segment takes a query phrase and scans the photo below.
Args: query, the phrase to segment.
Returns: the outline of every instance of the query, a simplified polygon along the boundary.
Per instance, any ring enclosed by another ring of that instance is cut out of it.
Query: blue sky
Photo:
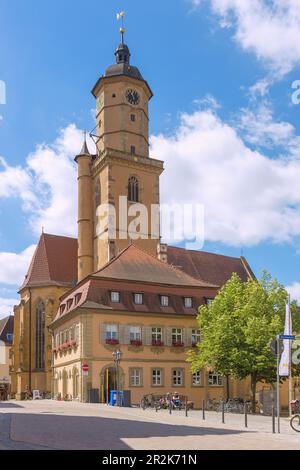
[[[73,235],[76,228],[74,213],[76,208],[75,175],[73,156],[79,150],[82,129],[91,130],[94,126],[92,111],[95,105],[90,90],[108,65],[114,62],[114,51],[119,41],[116,12],[126,10],[126,40],[131,50],[133,64],[138,66],[154,91],[150,112],[153,156],[166,160],[166,171],[162,181],[162,197],[165,202],[173,201],[181,186],[183,200],[205,204],[207,220],[205,250],[236,256],[244,254],[257,275],[265,268],[289,287],[295,297],[300,298],[300,193],[298,181],[300,154],[299,121],[300,107],[292,103],[292,83],[300,77],[300,18],[293,0],[287,0],[283,11],[279,1],[213,0],[171,0],[144,2],[133,0],[113,1],[97,0],[44,0],[37,5],[36,0],[0,0],[1,29],[0,54],[0,80],[6,83],[6,104],[0,104],[0,216],[0,315],[8,312],[17,296],[16,291],[43,226],[47,232]],[[62,208],[57,219],[53,215],[57,207]]]

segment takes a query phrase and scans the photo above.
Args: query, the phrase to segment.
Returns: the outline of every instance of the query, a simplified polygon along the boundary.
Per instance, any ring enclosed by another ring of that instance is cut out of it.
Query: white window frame
[[[170,300],[169,296],[165,295],[161,295],[160,298],[160,305],[163,307],[169,307],[170,301]]]
[[[184,297],[184,304],[185,308],[193,308],[193,298],[191,297]]]
[[[120,302],[120,292],[116,291],[111,291],[111,302],[115,304],[121,303]]]
[[[209,374],[208,381],[209,386],[214,387],[222,387],[224,384],[224,377],[220,374],[214,372],[210,372]]]
[[[133,387],[141,387],[142,385],[142,370],[139,368],[132,368],[130,371],[130,386]]]
[[[134,304],[137,305],[143,305],[144,303],[144,294],[142,293],[135,293],[133,294],[134,300]]]
[[[152,341],[163,341],[163,328],[161,327],[152,327],[151,338],[152,336]]]
[[[163,385],[163,376],[162,369],[152,369],[151,374],[151,383],[153,387],[158,387]]]
[[[181,328],[172,328],[172,344],[175,343],[179,342],[183,342],[183,329]]]
[[[184,373],[182,369],[173,369],[172,372],[172,386],[177,387],[183,386],[184,384]]]
[[[114,324],[107,324],[105,330],[105,340],[118,340],[118,325]]]
[[[202,384],[202,375],[201,371],[197,371],[197,372],[192,374],[192,386],[195,387],[200,387]]]
[[[142,341],[142,328],[139,326],[130,326],[129,333],[130,337],[130,341]]]
[[[197,329],[193,329],[192,331],[192,335],[191,340],[192,340],[192,344],[196,344],[200,343],[201,339],[201,331]]]

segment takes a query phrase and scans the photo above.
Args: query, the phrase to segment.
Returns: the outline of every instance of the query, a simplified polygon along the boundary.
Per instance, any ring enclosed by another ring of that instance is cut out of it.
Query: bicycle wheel
[[[291,426],[294,431],[299,432],[300,432],[300,415],[295,415],[295,416],[291,418],[290,423]]]

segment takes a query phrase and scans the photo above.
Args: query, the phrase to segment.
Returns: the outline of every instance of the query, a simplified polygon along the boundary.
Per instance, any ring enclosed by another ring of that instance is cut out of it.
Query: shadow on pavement
[[[75,450],[132,450],[121,439],[159,437],[170,437],[214,435],[223,436],[235,435],[244,433],[244,431],[175,425],[119,419],[114,419],[99,417],[83,417],[63,416],[59,415],[51,416],[32,414],[11,414],[11,438],[13,441],[24,442],[40,446],[46,446],[52,449]]]
[[[0,402],[0,410],[5,409],[21,408],[25,408],[22,406],[14,403],[8,402]]]

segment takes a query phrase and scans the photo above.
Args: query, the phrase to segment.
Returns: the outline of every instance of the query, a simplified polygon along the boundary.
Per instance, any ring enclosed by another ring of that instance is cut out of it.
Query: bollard
[[[247,403],[244,404],[244,408],[245,424],[245,428],[248,428],[248,414]]]
[[[203,400],[202,407],[202,419],[205,420],[206,419],[205,416],[205,400]]]
[[[274,434],[276,433],[275,424],[275,407],[273,404],[272,409],[272,433]]]
[[[188,408],[187,397],[185,400],[185,416],[188,417]]]
[[[222,410],[222,424],[225,424],[225,404],[223,399],[222,401],[222,406],[221,404]]]

